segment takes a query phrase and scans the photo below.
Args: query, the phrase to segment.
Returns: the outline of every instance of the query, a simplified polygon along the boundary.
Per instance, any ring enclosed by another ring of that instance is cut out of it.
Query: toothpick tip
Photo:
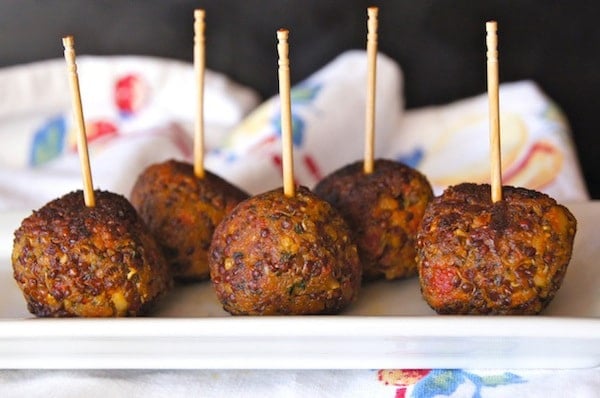
[[[277,38],[280,40],[287,40],[287,39],[289,35],[289,31],[286,29],[282,28],[277,30]]]
[[[374,6],[370,6],[372,7],[368,7],[367,10],[368,16],[373,17],[377,16],[379,8]]]
[[[497,22],[492,20],[493,21],[490,21],[486,22],[486,31],[489,32],[496,32],[497,30]]]
[[[203,9],[195,9],[194,12],[194,17],[198,19],[200,19],[204,18],[205,14],[205,10]]]
[[[63,45],[66,47],[69,47],[74,45],[74,39],[72,35],[69,35],[62,38]]]

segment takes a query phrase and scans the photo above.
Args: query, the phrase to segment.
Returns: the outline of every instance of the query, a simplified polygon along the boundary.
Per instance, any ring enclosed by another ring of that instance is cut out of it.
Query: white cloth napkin
[[[192,65],[177,61],[156,58],[133,56],[104,57],[80,56],[77,63],[94,186],[128,196],[137,175],[149,164],[171,158],[190,159],[196,98]],[[0,186],[0,210],[38,208],[50,200],[82,186],[80,170],[65,61],[58,59],[3,69],[0,73]],[[209,149],[217,147],[227,131],[239,123],[246,114],[258,104],[258,96],[254,90],[237,84],[221,74],[208,70],[205,77],[205,125],[206,145]]]
[[[192,134],[195,110],[192,66],[180,62],[142,57],[82,57],[78,62],[83,105],[87,129],[94,186],[128,196],[137,175],[149,164],[173,158],[191,161]],[[64,61],[54,60],[4,70],[0,75],[0,195],[0,210],[38,208],[49,200],[82,186]],[[378,56],[376,114],[376,156],[400,160],[424,172],[438,193],[447,186],[464,181],[485,182],[489,180],[487,102],[485,94],[446,105],[405,111],[402,96],[402,74],[398,64],[383,55]],[[365,121],[366,63],[364,51],[351,51],[341,55],[313,75],[292,87],[292,101],[295,177],[298,183],[312,187],[326,174],[363,157]],[[568,121],[557,106],[532,81],[502,84],[500,94],[504,183],[545,191],[559,200],[584,200],[588,197],[571,139]],[[205,167],[251,193],[257,193],[281,186],[280,103],[277,95],[257,107],[258,97],[251,89],[238,85],[217,73],[208,70],[206,78],[205,116],[207,152]]]
[[[197,370],[173,371],[98,370],[50,371],[29,370],[0,372],[0,394],[5,398],[29,397],[94,398],[128,398],[196,397],[211,398],[234,397],[258,397],[289,398],[299,397],[338,398],[432,398],[437,397],[468,398],[541,397],[545,398],[584,397],[597,397],[600,390],[600,371],[596,369],[562,370],[433,370],[418,370],[261,370]]]
[[[503,184],[519,186],[542,191],[560,201],[574,201],[589,199],[572,140],[569,122],[558,106],[532,81],[519,81],[500,85],[500,129],[502,158]],[[446,105],[426,107],[405,112],[395,137],[385,149],[385,156],[399,160],[419,169],[427,176],[438,194],[447,186],[467,181],[481,183],[490,181],[488,97],[486,93],[471,98],[463,99]]]
[[[339,56],[307,79],[295,85],[292,90],[292,107],[295,177],[298,183],[310,187],[314,186],[322,177],[338,168],[363,157],[365,122],[367,78],[367,63],[364,51],[349,51]],[[252,193],[259,193],[282,185],[280,166],[281,151],[280,132],[280,98],[276,96],[265,102],[225,137],[222,147],[208,156],[207,165],[229,180]],[[376,140],[376,148],[383,149],[391,142],[404,112],[404,101],[400,94],[403,90],[401,69],[392,59],[380,54],[377,61]]]

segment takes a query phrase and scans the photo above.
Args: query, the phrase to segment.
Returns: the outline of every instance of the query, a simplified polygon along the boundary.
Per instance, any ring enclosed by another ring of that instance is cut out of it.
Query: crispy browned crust
[[[209,275],[208,264],[208,250],[215,227],[239,202],[247,198],[248,194],[219,177],[207,171],[202,179],[195,177],[192,164],[172,160],[150,166],[138,177],[131,194],[132,203],[148,226],[161,246],[165,256],[170,264],[176,279],[196,280],[207,279]]]
[[[286,197],[280,188],[251,198],[239,204],[234,210],[216,229],[210,251],[210,263],[211,279],[223,308],[233,314],[308,314],[335,313],[355,300],[360,287],[361,269],[356,247],[351,239],[349,229],[340,215],[327,203],[303,187],[299,187],[294,197]]]
[[[23,292],[30,312],[41,317],[79,316],[88,317],[134,316],[146,312],[154,301],[171,286],[170,272],[159,248],[131,205],[123,196],[108,192],[96,190],[95,195],[96,207],[85,207],[82,191],[72,192],[50,202],[23,220],[21,225],[15,232],[12,259],[15,280]]]
[[[424,175],[406,165],[389,160],[377,159],[372,173],[366,175],[363,171],[363,162],[357,162],[348,165],[331,174],[318,183],[314,190],[316,194],[323,198],[339,210],[350,226],[357,244],[363,268],[363,277],[368,280],[380,278],[395,279],[417,275],[415,255],[416,232],[426,207],[433,196],[432,188]]]
[[[418,234],[417,246],[420,281],[423,296],[430,306],[439,313],[448,314],[536,314],[543,310],[552,299],[561,284],[570,260],[577,223],[570,211],[545,194],[523,188],[503,187],[503,200],[495,204],[491,202],[490,186],[464,183],[447,189],[441,196],[434,199],[427,209]]]

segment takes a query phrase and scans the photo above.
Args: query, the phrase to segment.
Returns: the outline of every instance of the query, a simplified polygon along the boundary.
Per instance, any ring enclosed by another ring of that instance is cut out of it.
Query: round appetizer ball
[[[428,206],[418,234],[417,246],[420,283],[423,296],[429,305],[436,311],[443,314],[538,314],[548,305],[561,285],[570,260],[577,223],[570,211],[545,194],[533,190],[503,186],[503,200],[495,203],[491,199],[491,189],[489,185],[464,183],[447,189]]]
[[[361,268],[356,247],[351,238],[349,229],[342,217],[331,206],[304,187],[299,187],[293,197],[286,197],[281,188],[255,196],[239,204],[234,210],[216,229],[210,249],[210,267],[211,279],[218,297],[224,309],[232,314],[274,315],[279,314],[328,314],[337,313],[356,299],[361,284]]]
[[[350,164],[329,175],[317,184],[313,192],[327,201],[341,213],[348,223],[354,235],[363,267],[363,277],[367,280],[383,278],[396,279],[417,275],[416,258],[416,233],[426,207],[433,196],[433,191],[426,177],[417,171],[401,163],[383,159],[376,159],[374,166],[374,171],[368,174],[364,173],[362,161]]]
[[[151,165],[140,174],[132,190],[131,202],[149,228],[160,245],[176,279],[181,280],[200,280],[209,278],[208,259],[208,251],[215,227],[239,202],[249,197],[249,195],[218,176],[207,171],[202,179],[195,176],[192,164],[171,160],[162,163]]]
[[[147,312],[151,305],[171,287],[172,281],[168,266],[156,242],[126,198],[114,193],[96,190],[94,207],[85,207],[83,191],[72,192],[50,202],[24,219],[15,233],[12,257],[14,277],[25,297],[30,312],[39,317],[98,317],[135,316]]]

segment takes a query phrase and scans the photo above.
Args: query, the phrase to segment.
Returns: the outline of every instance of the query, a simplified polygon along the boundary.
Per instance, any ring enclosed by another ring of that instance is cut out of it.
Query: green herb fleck
[[[293,253],[286,251],[282,251],[284,252],[281,252],[280,262],[282,263],[286,263],[292,259],[294,255]]]
[[[296,282],[289,287],[288,290],[288,295],[292,295],[297,294],[301,291],[305,290],[306,288],[306,282],[307,281],[301,280],[297,282]]]

